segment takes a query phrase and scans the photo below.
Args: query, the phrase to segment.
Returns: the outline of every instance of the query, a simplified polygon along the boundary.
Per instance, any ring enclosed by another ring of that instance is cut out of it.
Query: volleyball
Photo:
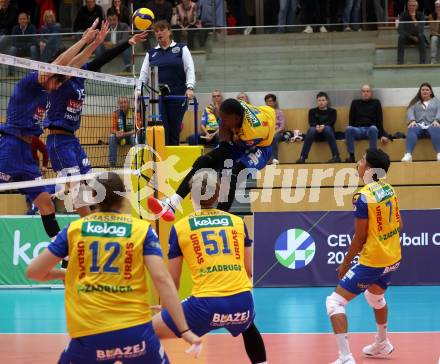
[[[147,8],[139,8],[134,12],[133,17],[133,23],[135,27],[139,30],[144,31],[150,28],[150,27],[154,21],[155,17],[153,12],[149,9]]]

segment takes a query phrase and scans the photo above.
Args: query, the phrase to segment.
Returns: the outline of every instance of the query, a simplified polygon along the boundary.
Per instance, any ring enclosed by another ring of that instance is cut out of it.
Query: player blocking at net
[[[17,182],[38,179],[42,177],[38,164],[32,156],[31,140],[33,136],[39,136],[43,133],[42,124],[49,105],[49,95],[60,87],[65,80],[65,76],[39,71],[34,71],[25,75],[15,86],[8,103],[6,122],[0,124],[0,183]],[[49,193],[48,186],[21,188],[20,193],[27,195],[39,210],[45,230],[49,237],[55,237],[60,229],[55,217],[55,208]],[[96,29],[97,21],[84,34],[80,40],[56,58],[51,64],[66,66],[80,51],[86,45],[93,42],[98,32]]]
[[[168,268],[177,288],[180,282],[183,260],[188,264],[193,282],[192,295],[181,303],[190,329],[198,336],[202,336],[215,329],[225,328],[234,336],[242,335],[246,351],[251,363],[266,363],[266,354],[263,339],[254,322],[255,315],[253,299],[251,291],[252,263],[252,241],[248,236],[246,227],[241,217],[216,209],[220,187],[216,170],[197,172],[190,182],[191,188],[191,198],[197,211],[176,222],[171,229],[169,241]],[[174,321],[168,310],[164,309],[153,317],[153,326],[160,339],[180,337],[178,324]]]
[[[357,165],[358,174],[366,183],[353,198],[355,225],[355,233],[348,251],[342,263],[337,270],[340,281],[335,290],[326,300],[327,311],[331,321],[336,338],[339,351],[339,358],[331,364],[354,364],[355,360],[350,350],[347,333],[348,328],[345,305],[362,292],[369,305],[373,308],[377,325],[377,332],[374,343],[363,348],[363,354],[367,356],[386,356],[392,353],[394,349],[387,336],[387,328],[388,308],[384,294],[390,283],[393,272],[399,268],[401,259],[400,232],[403,226],[399,211],[397,196],[393,186],[379,179],[384,177],[390,166],[390,160],[388,155],[380,149],[368,149]],[[359,262],[350,268],[350,264],[359,253]]]
[[[121,212],[124,200],[125,187],[121,178],[114,172],[99,174],[97,181],[105,190],[105,196],[94,195],[98,202],[99,211],[73,222],[62,230],[55,240],[37,257],[28,265],[27,274],[28,278],[41,282],[57,279],[65,279],[65,304],[67,328],[71,341],[60,357],[59,364],[123,363],[132,364],[138,363],[163,364],[170,363],[153,329],[151,321],[151,309],[148,303],[149,292],[147,270],[159,294],[163,305],[170,313],[182,338],[191,345],[196,354],[201,348],[201,339],[188,328],[173,280],[165,267],[158,238],[150,223]],[[67,270],[54,268],[68,254],[70,258]]]
[[[92,169],[88,157],[75,133],[80,127],[82,108],[86,94],[85,85],[86,78],[76,77],[69,77],[65,83],[49,96],[50,106],[43,126],[49,130],[47,141],[48,151],[53,170],[61,177],[78,174],[86,174]],[[135,45],[147,37],[147,32],[136,34],[129,39],[108,50],[98,57],[87,63],[87,61],[101,43],[105,40],[109,27],[107,22],[103,20],[101,29],[96,38],[91,44],[69,62],[68,66],[79,68],[90,71],[97,71],[104,65],[109,62],[130,47]],[[73,205],[81,217],[90,214],[88,203],[83,199],[79,190],[81,184],[77,182],[75,186],[70,186],[73,190]]]
[[[272,150],[271,146],[275,129],[275,110],[267,106],[254,106],[235,99],[228,99],[222,102],[219,111],[220,124],[219,129],[219,146],[205,155],[198,158],[193,165],[191,170],[184,178],[174,195],[163,200],[159,200],[151,196],[147,199],[148,206],[153,213],[167,221],[173,221],[176,211],[190,191],[189,183],[197,171],[206,168],[214,169],[223,175],[228,175],[223,172],[229,170],[231,178],[222,178],[218,209],[228,212],[235,198],[236,185],[240,172],[252,168],[260,170],[266,166],[271,157]]]

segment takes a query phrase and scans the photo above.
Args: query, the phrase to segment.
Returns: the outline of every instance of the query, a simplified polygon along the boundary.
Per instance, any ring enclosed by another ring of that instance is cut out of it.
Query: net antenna
[[[135,92],[135,116],[140,115],[140,123],[135,122],[136,128],[136,145],[134,163],[134,168],[137,172],[138,178],[137,182],[138,202],[138,213],[140,218],[143,218],[142,213],[141,202],[142,198],[141,193],[141,177],[145,180],[156,193],[158,183],[156,173],[153,173],[152,178],[143,172],[142,167],[145,163],[146,157],[149,161],[150,155],[145,156],[145,152],[150,153],[151,149],[155,150],[154,139],[153,140],[153,145],[148,145],[147,134],[147,129],[149,125],[156,125],[161,124],[161,118],[159,110],[159,96],[158,67],[149,67],[148,72],[147,84],[141,83],[140,87],[136,87]],[[144,91],[145,87],[148,91],[149,96],[144,96]],[[153,157],[153,167],[156,171],[156,162]],[[151,148],[147,148],[141,145],[145,145]]]

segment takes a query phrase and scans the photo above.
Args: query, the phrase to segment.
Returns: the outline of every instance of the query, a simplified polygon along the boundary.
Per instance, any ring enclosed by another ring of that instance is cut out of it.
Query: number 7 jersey
[[[144,262],[144,255],[153,255],[162,256],[159,242],[156,234],[149,223],[125,214],[98,212],[75,221],[61,231],[55,240],[48,248],[51,253],[60,258],[69,256],[69,263],[66,274],[65,284],[66,288],[65,301],[67,328],[69,335],[73,338],[102,333],[126,328],[146,323],[151,320],[151,313],[148,301],[147,271]]]
[[[400,233],[400,214],[398,204],[398,200],[394,188],[389,184],[381,182],[374,182],[366,185],[353,197],[354,211],[355,218],[368,219],[368,231],[366,241],[360,253],[359,263],[366,266],[373,267],[387,267],[392,265],[401,260]]]
[[[187,216],[177,222],[172,228],[170,234],[170,241],[168,258],[171,259],[183,256],[189,267],[194,285],[191,294],[196,297],[217,297],[228,296],[251,290],[252,285],[245,268],[244,255],[245,247],[250,247],[252,243],[248,236],[244,222],[240,217],[215,209],[203,209]]]

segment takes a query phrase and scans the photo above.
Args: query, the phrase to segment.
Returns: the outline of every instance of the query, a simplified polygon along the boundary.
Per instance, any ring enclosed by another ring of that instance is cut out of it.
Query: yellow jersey
[[[259,106],[257,107],[246,103],[242,101],[239,101],[245,110],[245,114],[242,126],[236,133],[239,139],[244,145],[249,147],[254,146],[264,147],[272,145],[275,129],[276,119],[276,113],[274,108],[267,106]]]
[[[209,133],[215,132],[219,128],[219,124],[216,115],[211,111],[210,107],[206,107],[201,120],[201,125],[205,126],[205,127]]]
[[[157,235],[149,223],[126,214],[99,212],[73,222],[61,231],[55,240],[47,247],[51,253],[62,258],[69,256],[69,262],[66,274],[65,285],[65,304],[67,328],[70,337],[74,338],[122,329],[150,322],[152,316],[148,301],[147,272],[143,259],[144,255],[162,255]]]
[[[390,266],[401,260],[400,231],[400,214],[398,204],[398,200],[394,188],[389,184],[380,181],[367,184],[354,196],[353,200],[356,218],[368,219],[368,231],[366,241],[360,253],[359,263],[366,266],[379,268]]]
[[[240,217],[215,209],[203,209],[195,212],[178,221],[171,229],[168,259],[172,259],[183,256],[189,267],[194,285],[191,294],[196,297],[215,297],[228,296],[251,290],[252,285],[245,268],[244,255],[244,248],[252,245],[252,241],[249,239],[244,222]]]

